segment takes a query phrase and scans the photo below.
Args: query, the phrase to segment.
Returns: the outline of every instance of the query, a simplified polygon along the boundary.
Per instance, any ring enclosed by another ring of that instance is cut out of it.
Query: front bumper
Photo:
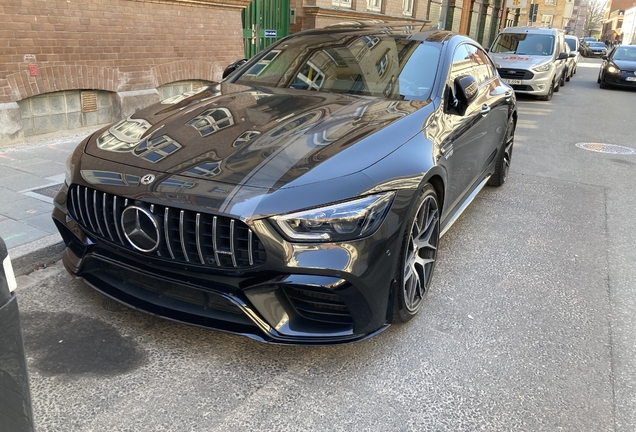
[[[539,96],[544,96],[548,94],[550,90],[550,86],[554,81],[554,75],[555,73],[553,67],[549,70],[544,72],[537,72],[530,70],[525,71],[524,76],[530,76],[533,78],[527,79],[520,79],[516,81],[508,81],[512,78],[503,78],[513,89],[517,93]],[[503,75],[508,68],[501,68],[500,73]]]
[[[632,71],[624,71],[622,70],[618,73],[612,74],[605,72],[603,75],[603,79],[604,83],[609,85],[630,88],[636,88],[636,81],[628,81],[627,78],[636,79],[636,74]]]
[[[221,269],[197,263],[186,263],[132,250],[99,235],[74,220],[66,207],[68,188],[65,184],[56,198],[53,218],[67,246],[63,256],[63,263],[69,272],[84,279],[89,285],[106,295],[133,308],[171,320],[246,336],[263,342],[317,345],[353,342],[370,337],[386,328],[390,322],[391,292],[404,218],[412,197],[412,191],[401,191],[396,195],[391,211],[377,232],[366,238],[345,243],[292,244],[286,241],[265,221],[255,221],[249,226],[263,243],[266,254],[265,261],[252,267]]]

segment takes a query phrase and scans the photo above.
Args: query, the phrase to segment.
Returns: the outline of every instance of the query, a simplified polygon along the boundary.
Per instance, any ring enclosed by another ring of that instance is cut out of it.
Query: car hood
[[[149,173],[208,180],[233,185],[241,185],[271,190],[297,186],[344,176],[363,170],[392,152],[419,132],[426,115],[408,116],[430,103],[425,101],[402,101],[288,89],[241,86],[230,83],[221,83],[171,98],[137,112],[126,120],[97,132],[87,142],[85,152],[98,158],[145,170]]]
[[[490,56],[498,68],[502,68],[527,69],[533,66],[550,61],[552,57],[548,56],[528,55],[497,53],[492,53],[491,51]]]
[[[635,71],[636,69],[636,61],[628,60],[612,60],[612,61],[619,69],[627,71]]]

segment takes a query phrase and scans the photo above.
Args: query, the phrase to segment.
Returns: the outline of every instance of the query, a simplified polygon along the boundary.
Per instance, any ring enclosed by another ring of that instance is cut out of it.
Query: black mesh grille
[[[520,91],[532,91],[534,90],[532,86],[528,85],[512,85],[513,90]]]
[[[353,324],[353,320],[347,307],[340,297],[336,293],[293,287],[285,287],[285,293],[290,302],[298,314],[307,319],[328,323],[341,324]]]
[[[498,71],[500,76],[505,79],[525,79],[523,80],[531,79],[535,76],[531,71],[522,69],[518,69],[500,68]]]
[[[82,186],[73,185],[69,188],[68,199],[68,210],[70,215],[77,223],[94,236],[132,250],[140,250],[134,248],[124,234],[122,222],[122,212],[128,207],[132,205],[145,209],[152,214],[159,232],[158,247],[148,254],[179,262],[223,268],[245,268],[262,264],[265,260],[265,251],[261,242],[245,223],[228,217],[218,216],[165,206],[149,204],[142,201],[128,199]]]

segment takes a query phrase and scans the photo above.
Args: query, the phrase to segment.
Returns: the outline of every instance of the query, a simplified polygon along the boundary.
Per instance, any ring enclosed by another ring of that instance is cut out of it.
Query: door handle
[[[486,105],[482,105],[481,112],[482,117],[486,117],[489,113],[491,109],[490,107]]]
[[[511,102],[510,101],[512,97],[513,92],[511,91],[506,91],[504,95],[507,102]]]

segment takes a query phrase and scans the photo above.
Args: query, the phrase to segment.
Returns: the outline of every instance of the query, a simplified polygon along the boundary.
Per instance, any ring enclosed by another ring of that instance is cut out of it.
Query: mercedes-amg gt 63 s
[[[501,79],[483,48],[467,37],[439,30],[424,30],[407,25],[350,23],[297,33],[279,41],[249,60],[231,65],[223,81],[159,102],[93,134],[81,143],[68,160],[66,182],[55,199],[53,218],[67,245],[62,260],[68,271],[105,295],[131,307],[172,320],[246,336],[265,342],[293,344],[328,344],[358,341],[376,334],[395,322],[409,321],[421,309],[432,280],[439,239],[486,184],[500,186],[505,182],[511,160],[517,115],[515,93]]]

